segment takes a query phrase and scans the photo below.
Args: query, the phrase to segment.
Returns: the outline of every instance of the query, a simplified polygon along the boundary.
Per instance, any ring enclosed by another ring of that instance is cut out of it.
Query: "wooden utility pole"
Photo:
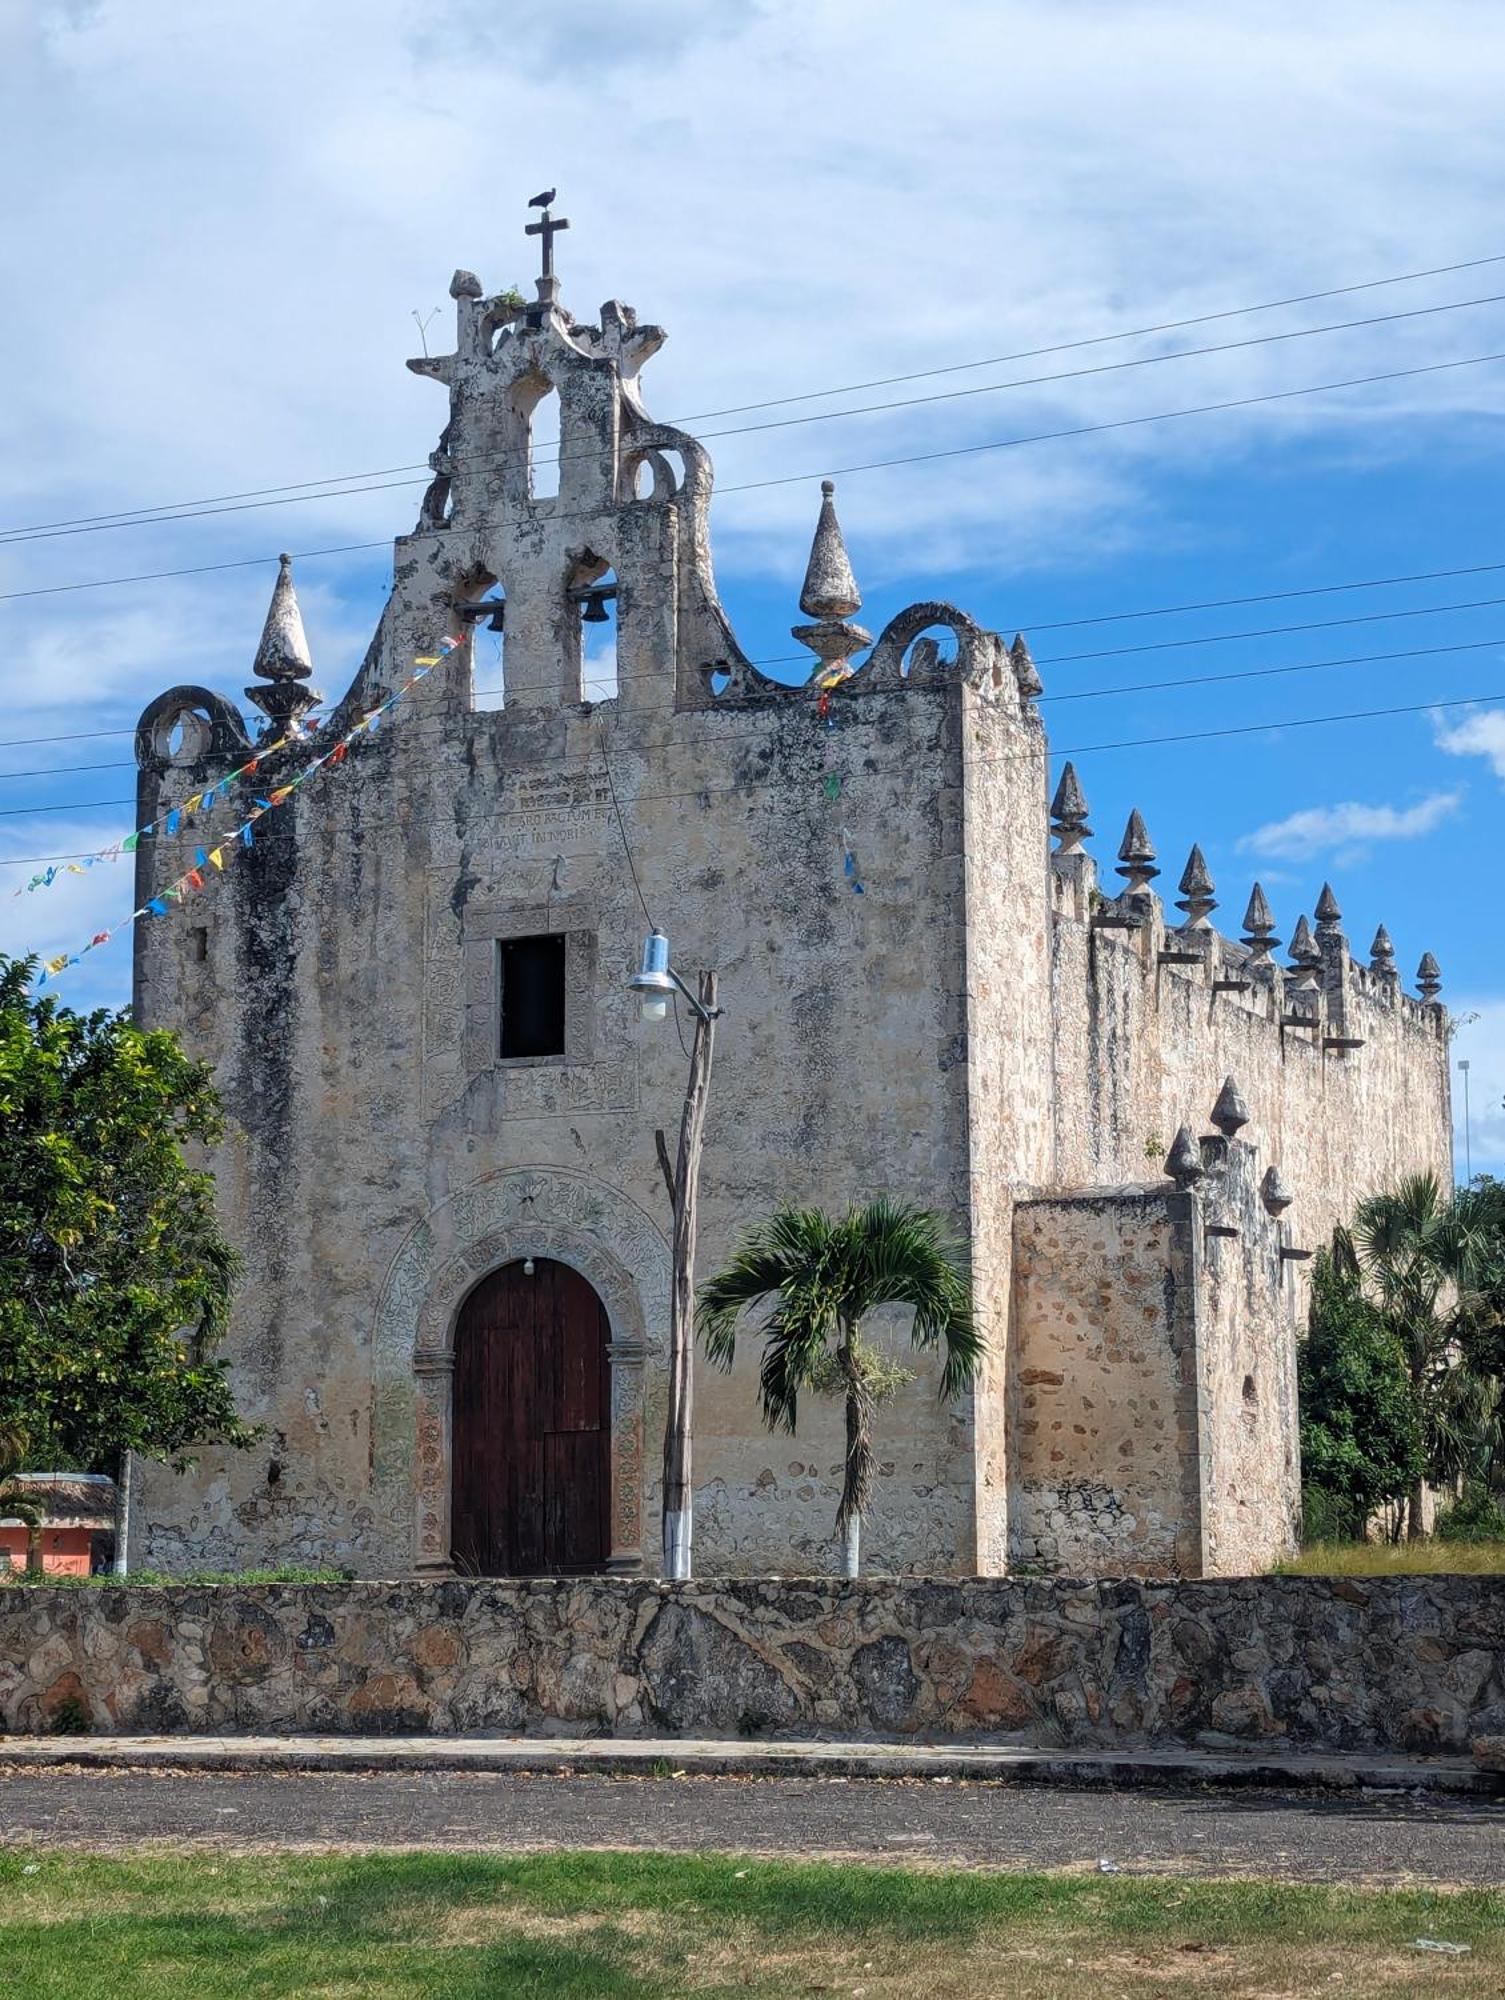
[[[672,1274],[668,1394],[664,1449],[663,1500],[663,1563],[667,1580],[687,1581],[692,1573],[692,1466],[694,1299],[698,1182],[718,1010],[716,972],[700,974],[689,1072],[676,1161],[671,1171],[662,1132],[656,1135],[659,1157],[673,1207]]]

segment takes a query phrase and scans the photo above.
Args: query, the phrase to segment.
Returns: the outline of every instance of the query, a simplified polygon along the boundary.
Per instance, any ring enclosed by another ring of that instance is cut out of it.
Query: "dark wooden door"
[[[592,1285],[567,1265],[539,1258],[530,1274],[517,1262],[493,1272],[478,1285],[463,1305],[455,1333],[452,1529],[454,1563],[463,1573],[501,1575],[544,1574],[600,1568],[609,1556],[610,1409],[607,1316]]]

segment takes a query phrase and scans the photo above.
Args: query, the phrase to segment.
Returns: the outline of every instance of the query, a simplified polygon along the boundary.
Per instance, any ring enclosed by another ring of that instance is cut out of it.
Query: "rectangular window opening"
[[[555,1057],[565,1054],[566,936],[560,933],[503,940],[499,946],[500,1004],[500,1054],[503,1059]]]
[[[203,963],[208,959],[208,929],[203,926],[196,926],[190,931],[191,949],[191,957],[194,962]]]

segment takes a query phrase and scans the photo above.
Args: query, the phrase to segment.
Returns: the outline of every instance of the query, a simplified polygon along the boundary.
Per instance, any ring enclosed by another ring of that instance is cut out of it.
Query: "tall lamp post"
[[[1465,1130],[1466,1186],[1472,1182],[1471,1154],[1471,1123],[1469,1093],[1469,1082],[1470,1060],[1465,1058],[1459,1060],[1457,1066],[1463,1077]]]
[[[640,968],[628,984],[639,995],[642,1019],[648,1024],[665,1021],[676,993],[686,1000],[695,1022],[676,1161],[671,1165],[662,1130],[654,1136],[673,1211],[672,1272],[668,1398],[665,1429],[662,1518],[664,1575],[672,1581],[688,1580],[692,1573],[692,1461],[694,1286],[698,1184],[704,1122],[712,1066],[715,1024],[721,1011],[717,1003],[717,975],[713,970],[700,972],[696,994],[672,968],[667,935],[655,929],[645,940]]]

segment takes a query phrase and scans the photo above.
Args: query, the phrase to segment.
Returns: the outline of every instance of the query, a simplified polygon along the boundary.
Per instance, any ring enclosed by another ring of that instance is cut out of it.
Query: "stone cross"
[[[553,237],[557,232],[568,229],[570,225],[568,219],[554,219],[550,210],[545,207],[539,221],[525,225],[525,233],[530,236],[537,235],[541,236],[542,265],[541,276],[545,279],[553,278],[554,272]]]

